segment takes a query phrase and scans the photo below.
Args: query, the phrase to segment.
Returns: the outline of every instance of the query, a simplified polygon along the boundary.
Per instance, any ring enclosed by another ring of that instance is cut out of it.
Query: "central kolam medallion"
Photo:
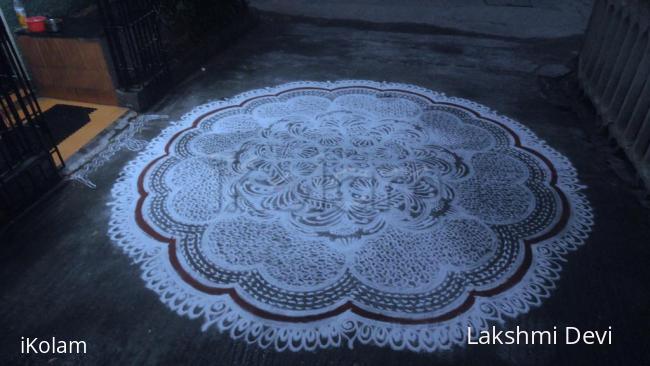
[[[591,211],[568,160],[547,146],[522,125],[474,103],[409,85],[358,81],[330,83],[300,82],[245,93],[232,99],[200,106],[157,137],[142,154],[128,165],[113,191],[110,237],[141,265],[147,286],[160,294],[162,300],[179,314],[203,318],[206,329],[213,325],[239,339],[280,350],[301,350],[367,343],[401,349],[432,351],[464,342],[468,325],[480,331],[490,322],[522,314],[548,296],[558,278],[563,255],[583,242],[592,226]]]

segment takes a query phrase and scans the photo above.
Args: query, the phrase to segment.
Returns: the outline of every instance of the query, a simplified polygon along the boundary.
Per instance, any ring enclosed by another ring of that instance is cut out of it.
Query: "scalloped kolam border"
[[[564,255],[584,243],[593,225],[593,213],[582,191],[585,187],[578,184],[577,173],[567,158],[552,149],[521,124],[468,100],[450,97],[412,85],[351,80],[332,82],[299,82],[247,92],[228,100],[211,102],[198,107],[165,130],[134,160],[125,167],[112,190],[111,215],[108,236],[136,262],[141,265],[146,286],[159,294],[161,300],[180,315],[204,319],[203,330],[213,326],[235,338],[278,350],[308,350],[346,345],[352,347],[355,342],[416,351],[432,351],[466,343],[468,325],[476,331],[487,328],[489,322],[500,322],[528,311],[530,307],[540,305],[542,299],[548,297],[559,277]],[[512,135],[516,146],[534,155],[547,164],[553,175],[551,183],[563,204],[563,215],[554,229],[540,237],[526,240],[526,256],[519,270],[505,283],[496,288],[485,291],[474,291],[456,310],[431,319],[398,319],[370,312],[349,302],[322,315],[298,318],[269,313],[248,303],[238,295],[236,288],[216,289],[201,284],[182,269],[175,258],[174,241],[159,234],[148,225],[139,213],[146,193],[142,180],[148,168],[168,153],[168,147],[179,134],[194,127],[205,117],[221,109],[240,106],[257,97],[278,95],[296,89],[330,89],[361,88],[412,93],[438,104],[448,104],[499,125]]]

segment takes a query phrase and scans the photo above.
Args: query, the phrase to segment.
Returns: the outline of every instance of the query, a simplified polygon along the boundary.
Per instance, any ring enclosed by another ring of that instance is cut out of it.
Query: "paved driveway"
[[[46,362],[67,364],[340,365],[639,365],[648,363],[650,291],[648,276],[650,214],[625,162],[594,129],[589,110],[581,102],[570,75],[562,76],[572,69],[581,41],[577,35],[534,40],[475,34],[417,26],[355,22],[340,23],[266,15],[259,26],[227,51],[223,52],[172,91],[151,113],[170,116],[166,119],[148,121],[135,138],[149,141],[171,122],[197,105],[256,89],[293,81],[359,79],[408,83],[476,101],[521,122],[574,163],[596,216],[595,223],[588,242],[579,251],[569,254],[557,288],[543,304],[501,326],[508,328],[545,329],[568,326],[598,330],[613,328],[613,345],[604,346],[468,346],[430,353],[394,351],[387,347],[361,346],[332,348],[318,351],[278,352],[231,339],[213,328],[201,331],[202,322],[175,314],[142,284],[140,269],[108,237],[110,191],[124,165],[136,156],[139,144],[131,144],[112,155],[104,165],[87,176],[96,188],[69,181],[2,235],[0,261],[0,359],[5,364]],[[75,356],[20,355],[21,336],[87,341],[88,354]]]

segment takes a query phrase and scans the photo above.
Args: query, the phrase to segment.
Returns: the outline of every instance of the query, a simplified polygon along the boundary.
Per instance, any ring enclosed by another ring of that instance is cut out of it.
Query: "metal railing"
[[[579,80],[584,91],[595,107],[603,124],[632,161],[645,184],[650,190],[650,2],[637,0],[597,0],[592,13],[579,61]]]
[[[0,224],[10,220],[19,212],[33,202],[59,180],[59,169],[64,165],[62,157],[42,116],[40,107],[24,70],[21,65],[6,28],[0,24]]]
[[[179,40],[186,45],[192,45],[213,34],[212,32],[238,21],[247,14],[248,7],[246,0],[98,0],[98,5],[120,90],[130,91],[143,87],[150,83],[161,82],[160,89],[164,92],[169,84],[161,84],[169,81],[171,72],[167,53],[178,51],[174,48],[179,46]]]
[[[129,91],[137,88],[141,88],[146,84],[165,80],[169,72],[159,26],[160,19],[157,7],[159,0],[98,0],[98,6],[100,11],[118,82],[120,89]]]

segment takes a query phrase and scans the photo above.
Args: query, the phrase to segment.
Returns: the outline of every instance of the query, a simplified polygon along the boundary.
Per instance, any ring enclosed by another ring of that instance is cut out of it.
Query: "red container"
[[[33,16],[35,17],[30,17],[26,18],[27,27],[30,32],[36,33],[45,32],[46,30],[46,17],[42,16]]]

